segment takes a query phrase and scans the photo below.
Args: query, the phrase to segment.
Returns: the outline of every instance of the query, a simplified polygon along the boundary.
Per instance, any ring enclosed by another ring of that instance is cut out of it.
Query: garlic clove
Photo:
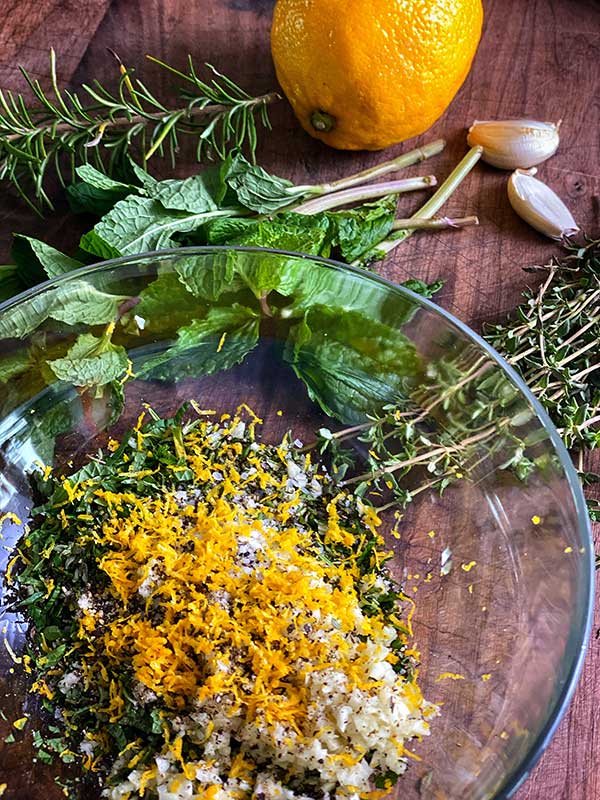
[[[576,233],[579,229],[570,211],[554,191],[544,183],[532,176],[538,171],[534,168],[529,170],[515,170],[508,180],[508,196],[512,207],[520,217],[538,231],[551,238],[559,240],[565,237]]]
[[[555,153],[559,145],[558,123],[543,122],[527,119],[516,119],[500,121],[485,121],[475,120],[469,130],[467,141],[470,146],[479,145],[483,147],[482,160],[491,165],[505,169],[529,168],[545,161]]]

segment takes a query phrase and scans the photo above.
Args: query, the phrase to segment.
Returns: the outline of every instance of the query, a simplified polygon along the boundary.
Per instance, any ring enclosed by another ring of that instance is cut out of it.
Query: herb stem
[[[364,185],[309,200],[298,205],[286,208],[286,210],[305,215],[315,214],[330,209],[387,195],[402,193],[423,189],[436,185],[436,179],[434,175],[430,175],[374,184]]]
[[[430,219],[434,216],[472,170],[480,159],[484,148],[480,146],[474,146],[464,157],[432,196],[416,213],[413,217]],[[376,249],[385,256],[411,235],[412,230],[405,230],[381,242]]]
[[[590,320],[582,327],[577,329],[572,335],[562,342],[562,347],[572,344],[575,340],[585,333],[592,327],[600,321],[600,315],[595,315],[590,318]]]
[[[557,364],[557,368],[561,368],[572,361],[576,359],[581,355],[593,348],[598,348],[598,341],[593,340],[589,342],[585,345],[572,353],[567,357],[563,359]]]
[[[401,218],[395,220],[392,226],[392,230],[418,229],[438,229],[453,228],[457,229],[466,227],[479,225],[479,217],[472,215],[461,218],[455,218],[443,217],[430,219],[421,217]]]
[[[544,359],[544,367],[531,374],[527,374],[527,382],[536,391],[536,385],[544,375],[551,374],[579,357],[589,350],[594,349],[598,347],[598,342],[594,339],[557,363],[549,366]],[[538,347],[529,348],[517,357],[508,361],[512,364],[517,363],[518,360],[528,355],[538,349],[543,356],[543,345],[544,337],[540,332]],[[581,335],[598,321],[594,319],[580,329],[568,340],[561,344],[561,350],[569,343],[573,343]],[[557,382],[553,382],[544,387],[544,391],[553,386],[559,385]]]
[[[581,431],[589,427],[600,423],[600,415],[596,415],[582,423],[582,424],[578,426],[578,430]]]
[[[410,489],[409,492],[412,500],[416,496],[438,484],[440,480],[452,474],[453,472],[449,471],[443,475],[438,476],[434,479],[423,484],[414,489]],[[375,507],[376,514],[380,514],[392,508],[397,508],[399,502],[395,499],[390,502],[382,506]]]
[[[416,423],[423,421],[428,416],[435,407],[445,402],[448,398],[453,396],[463,387],[486,372],[491,365],[486,356],[480,356],[469,369],[464,378],[454,385],[450,386],[442,392],[439,395],[433,402],[423,408],[422,412],[415,420]]]
[[[94,119],[91,125],[87,120],[56,123],[51,121],[33,128],[19,128],[18,132],[3,136],[3,140],[10,142],[20,139],[25,136],[51,134],[54,139],[55,134],[71,131],[87,131],[91,136],[101,130],[140,125],[145,125],[163,121],[166,113],[140,113],[102,119]],[[168,111],[168,117],[175,116],[179,120],[189,121],[204,117],[208,117],[222,114],[230,110],[231,106],[220,104],[209,104],[202,107],[185,107]],[[243,104],[248,108],[253,108],[274,102],[281,98],[277,92],[271,92],[254,98]],[[100,106],[85,109],[89,112],[99,110]]]
[[[315,185],[309,185],[301,188],[305,189],[307,194],[326,195],[350,188],[358,185],[362,185],[390,173],[395,172],[439,154],[444,148],[446,144],[445,140],[438,139],[421,147],[414,149],[391,160],[383,162],[373,167],[332,182]]]
[[[61,184],[65,184],[63,172],[67,167],[73,177],[76,167],[88,162],[91,149],[96,168],[110,173],[121,159],[130,154],[137,140],[146,159],[155,153],[168,153],[174,165],[179,149],[179,135],[196,136],[196,154],[199,161],[206,150],[211,150],[223,159],[229,149],[247,147],[251,154],[255,154],[259,122],[269,129],[268,105],[281,97],[274,91],[254,97],[209,65],[213,77],[207,83],[199,77],[190,58],[187,75],[157,59],[149,59],[186,82],[179,89],[180,101],[171,109],[162,102],[139,80],[132,81],[129,71],[118,58],[120,75],[118,87],[112,92],[97,80],[81,86],[85,102],[74,92],[61,89],[57,82],[55,52],[50,52],[50,90],[46,91],[24,68],[20,70],[38,105],[29,109],[22,95],[0,90],[0,180],[9,180],[24,200],[35,210],[44,205],[53,206],[43,184],[48,167],[56,172]],[[33,200],[27,196],[26,183],[32,186]]]
[[[494,425],[485,429],[478,433],[465,439],[457,445],[451,447],[443,446],[431,449],[426,452],[412,458],[401,461],[394,462],[379,470],[365,473],[341,482],[339,485],[343,487],[359,483],[367,479],[376,479],[395,472],[401,469],[414,466],[428,461],[430,465],[434,465],[444,456],[463,451],[468,447],[498,433],[498,426]]]
[[[513,357],[508,358],[507,360],[509,364],[513,365],[517,363],[524,358],[525,358],[538,350],[536,345],[530,347],[526,350]]]
[[[557,400],[566,395],[568,391],[572,391],[575,387],[574,385],[581,381],[581,379],[592,373],[600,368],[600,363],[595,363],[573,375],[569,376],[569,387],[567,388],[562,381],[552,381],[541,389],[534,387],[533,390],[539,398],[543,398],[544,403],[553,403]],[[562,387],[548,397],[545,397],[547,391],[558,386]]]

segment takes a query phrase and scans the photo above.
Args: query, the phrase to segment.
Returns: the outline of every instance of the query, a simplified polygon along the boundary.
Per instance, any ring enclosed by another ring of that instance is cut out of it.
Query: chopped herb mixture
[[[31,621],[28,649],[22,660],[45,709],[55,718],[47,732],[33,732],[41,760],[75,761],[96,775],[104,797],[116,800],[138,797],[164,800],[246,798],[374,798],[386,793],[407,766],[406,740],[424,735],[437,708],[423,699],[416,681],[416,652],[409,647],[410,619],[401,620],[401,606],[411,604],[387,572],[379,519],[368,503],[344,491],[287,436],[278,446],[260,443],[254,434],[261,421],[245,405],[233,416],[200,411],[188,422],[183,410],[171,420],[142,415],[133,431],[120,443],[115,441],[69,478],[46,472],[40,485],[46,501],[35,510],[33,525],[20,541],[7,575],[17,605]]]

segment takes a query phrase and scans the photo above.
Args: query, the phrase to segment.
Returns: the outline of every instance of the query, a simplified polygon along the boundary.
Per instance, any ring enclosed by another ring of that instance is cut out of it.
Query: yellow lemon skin
[[[482,0],[278,0],[275,7],[271,35],[271,47],[278,80],[303,128],[310,134],[336,148],[378,150],[423,133],[444,113],[468,74],[480,38],[483,19]]]

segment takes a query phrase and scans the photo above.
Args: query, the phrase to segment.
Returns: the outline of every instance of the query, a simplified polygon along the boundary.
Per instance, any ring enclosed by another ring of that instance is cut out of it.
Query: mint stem
[[[423,189],[436,185],[436,178],[432,175],[359,186],[307,201],[295,206],[289,207],[284,210],[307,215],[321,212],[333,208],[387,195],[400,193]]]
[[[464,157],[432,196],[415,214],[413,218],[420,218],[431,219],[454,192],[474,167],[481,157],[483,150],[482,146],[474,146]],[[403,230],[396,235],[384,240],[376,248],[382,255],[386,255],[412,234],[412,230]],[[360,260],[352,263],[360,266]]]
[[[414,149],[391,160],[383,162],[373,167],[338,180],[323,184],[294,187],[294,189],[304,189],[307,194],[324,195],[330,194],[356,186],[368,183],[375,179],[407,167],[436,155],[442,151],[446,144],[445,140],[438,139],[421,147]]]
[[[473,215],[468,217],[456,218],[443,217],[430,219],[421,217],[413,217],[405,219],[395,219],[392,227],[393,230],[420,229],[431,229],[460,228],[479,225],[479,218]]]

